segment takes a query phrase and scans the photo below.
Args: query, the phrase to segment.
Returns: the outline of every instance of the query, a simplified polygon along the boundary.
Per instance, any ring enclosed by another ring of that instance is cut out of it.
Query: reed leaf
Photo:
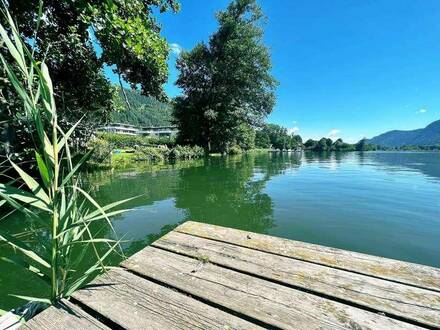
[[[26,244],[25,243],[2,231],[0,231],[0,241],[4,241],[4,242],[18,250],[23,254],[28,257],[35,262],[39,264],[43,267],[41,272],[49,271],[50,267],[51,267],[49,263],[40,256],[34,251]]]
[[[109,249],[107,251],[103,256],[101,256],[99,260],[97,260],[95,264],[91,267],[78,279],[72,284],[70,288],[67,292],[68,295],[70,295],[80,287],[84,286],[84,285],[87,281],[87,280],[97,269],[101,267],[102,262],[117,248],[119,248],[121,242],[117,242]]]
[[[46,298],[42,298],[33,296],[27,296],[21,295],[9,294],[9,296],[13,297],[29,302],[38,302],[46,304],[51,304],[51,300]]]
[[[47,188],[49,188],[51,179],[51,174],[48,169],[43,159],[40,154],[36,151],[35,152],[35,157],[37,162],[37,166],[44,185]]]
[[[57,127],[58,130],[63,136],[58,143],[58,149],[61,150],[68,141],[71,135],[75,130],[80,123],[81,123],[82,119],[81,119],[75,123],[69,130],[67,133],[64,133],[60,127]]]
[[[28,208],[22,205],[8,195],[0,191],[0,197],[11,206],[18,211],[22,213],[30,219],[35,220],[41,224],[41,225],[46,226],[47,224],[40,218],[38,214],[33,211],[32,209],[28,209]]]
[[[16,44],[13,43],[5,29],[0,24],[0,35],[2,39],[2,40],[8,49],[10,54],[23,72],[27,71],[24,60],[23,53],[19,51],[16,46],[20,48],[20,43]],[[12,19],[9,14],[7,14],[10,25]]]
[[[48,212],[53,212],[49,208],[47,201],[43,201],[37,196],[24,190],[16,188],[15,187],[2,184],[0,184],[0,193],[23,203],[27,204],[32,207],[35,207]]]
[[[104,211],[104,213],[120,205],[125,204],[128,202],[140,197],[142,195],[138,195],[133,197],[118,201],[111,203],[101,207],[101,208],[94,211],[88,214],[85,218],[87,220],[93,218],[98,215],[103,213],[101,212]]]
[[[35,179],[24,171],[19,167],[12,161],[10,161],[10,162],[12,166],[18,173],[22,179],[23,181],[29,188],[36,197],[48,204],[50,203],[50,201],[49,197],[44,191],[44,190]]]
[[[0,23],[0,44],[4,44],[10,56],[0,55],[0,61],[17,95],[21,99],[27,120],[32,124],[33,139],[36,143],[34,148],[35,162],[39,177],[35,177],[20,164],[9,159],[10,168],[15,170],[17,177],[7,184],[0,184],[0,207],[6,204],[30,219],[35,220],[40,227],[31,233],[39,245],[30,246],[21,235],[16,235],[0,230],[0,240],[14,248],[18,255],[4,260],[36,274],[50,285],[50,300],[43,297],[15,296],[21,299],[50,303],[69,296],[95,275],[107,270],[106,260],[118,249],[122,252],[119,239],[94,236],[90,226],[98,224],[103,228],[111,229],[111,237],[117,237],[110,218],[127,210],[118,210],[106,212],[132,199],[113,203],[102,207],[81,187],[79,178],[83,166],[92,152],[88,152],[75,162],[70,150],[70,139],[79,122],[68,129],[66,134],[58,124],[54,90],[48,67],[44,62],[37,62],[23,42],[11,16],[4,7],[9,25],[7,30]],[[86,258],[90,248],[94,254],[94,259]],[[5,216],[6,220],[13,211]],[[7,59],[13,59],[10,64]]]
[[[116,232],[105,210],[85,191],[79,187],[77,186],[76,186],[71,187],[75,190],[80,192],[96,209],[100,212],[103,217],[107,222],[110,227],[115,234],[116,234]]]
[[[98,238],[96,239],[77,240],[71,241],[63,245],[59,246],[60,249],[66,248],[66,247],[77,244],[92,243],[116,243],[117,241],[112,239]]]
[[[90,157],[91,154],[93,150],[89,150],[78,162],[72,169],[65,177],[62,182],[60,186],[61,187],[69,183],[72,178]]]

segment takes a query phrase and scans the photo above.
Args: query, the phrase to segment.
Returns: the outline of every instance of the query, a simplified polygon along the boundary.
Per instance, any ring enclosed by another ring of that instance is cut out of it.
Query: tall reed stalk
[[[32,176],[29,172],[9,158],[11,168],[17,175],[10,177],[9,182],[0,184],[0,207],[11,209],[22,214],[24,221],[33,221],[39,224],[40,231],[35,233],[45,242],[32,247],[19,237],[2,230],[0,221],[0,240],[11,246],[16,252],[14,256],[2,260],[13,263],[37,274],[39,278],[50,286],[50,298],[18,296],[23,299],[53,303],[61,298],[70,296],[73,292],[82,286],[93,276],[107,269],[106,262],[110,255],[120,250],[120,240],[96,237],[90,227],[98,225],[107,227],[114,232],[109,217],[127,211],[112,209],[129,200],[121,201],[102,207],[80,186],[79,171],[91,152],[83,156],[78,162],[74,162],[70,147],[70,137],[78,124],[78,122],[65,133],[58,124],[54,92],[48,69],[44,62],[37,62],[32,51],[27,49],[6,7],[5,12],[8,24],[7,30],[0,24],[0,47],[7,51],[3,57],[0,52],[0,58],[5,74],[22,102],[26,119],[33,128],[35,145],[35,166],[39,174]],[[84,269],[84,260],[91,250],[95,260]]]

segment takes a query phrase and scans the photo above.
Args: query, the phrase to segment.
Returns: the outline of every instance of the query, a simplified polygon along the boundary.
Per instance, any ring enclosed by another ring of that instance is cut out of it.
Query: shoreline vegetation
[[[174,137],[149,137],[125,135],[114,133],[98,133],[88,144],[88,149],[93,151],[88,162],[88,168],[94,168],[98,169],[123,167],[138,162],[156,162],[188,160],[198,159],[208,156],[217,156],[234,155],[257,152],[352,152],[375,151],[440,151],[440,146],[406,146],[398,148],[386,148],[368,144],[364,139],[355,144],[346,143],[341,139],[333,140],[329,138],[323,138],[319,140],[308,140],[303,144],[300,135],[287,135],[287,129],[277,125],[270,124],[275,133],[264,135],[265,130],[257,131],[255,143],[253,148],[243,149],[238,146],[229,149],[228,153],[213,152],[209,153],[199,146],[178,145]]]
[[[158,162],[167,160],[172,161],[197,159],[203,157],[205,153],[204,149],[198,146],[185,146],[177,145],[175,139],[171,138],[158,138],[123,135],[111,133],[98,133],[95,138],[88,143],[88,149],[93,151],[88,162],[89,167],[96,168],[100,168],[124,166],[131,162],[149,161],[154,162]]]

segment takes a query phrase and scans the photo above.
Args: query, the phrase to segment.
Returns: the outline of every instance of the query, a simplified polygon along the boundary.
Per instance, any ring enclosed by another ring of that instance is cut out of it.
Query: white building
[[[97,130],[99,132],[103,132],[120,134],[125,135],[131,135],[135,136],[136,135],[140,135],[139,133],[139,129],[134,126],[134,125],[119,123],[113,123],[106,126],[99,127]]]
[[[176,126],[175,126],[169,125],[171,126],[161,126],[153,127],[153,126],[141,128],[140,133],[141,135],[146,136],[147,136],[170,137],[176,135],[178,131]]]
[[[119,134],[137,136],[135,135],[143,136],[170,137],[176,135],[178,131],[176,126],[171,125],[167,126],[159,126],[153,127],[155,126],[145,127],[137,127],[133,125],[120,123],[112,123],[105,126],[97,128],[97,132],[103,132]]]

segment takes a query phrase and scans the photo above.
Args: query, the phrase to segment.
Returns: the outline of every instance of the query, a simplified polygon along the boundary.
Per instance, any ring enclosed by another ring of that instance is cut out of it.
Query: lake
[[[398,152],[368,152],[364,153],[314,153],[252,154],[225,158],[217,157],[168,165],[148,165],[122,170],[94,172],[85,176],[86,185],[100,203],[107,203],[137,195],[142,195],[126,206],[133,210],[112,220],[118,235],[128,241],[123,245],[127,255],[131,255],[185,221],[193,220],[376,255],[433,266],[440,267],[440,153]],[[42,289],[31,279],[25,281],[26,275],[18,275],[18,269],[0,262],[0,309],[6,309],[18,304],[17,299],[4,297],[13,287],[20,294],[39,293]],[[4,225],[12,232],[22,226],[23,219],[12,219]]]

